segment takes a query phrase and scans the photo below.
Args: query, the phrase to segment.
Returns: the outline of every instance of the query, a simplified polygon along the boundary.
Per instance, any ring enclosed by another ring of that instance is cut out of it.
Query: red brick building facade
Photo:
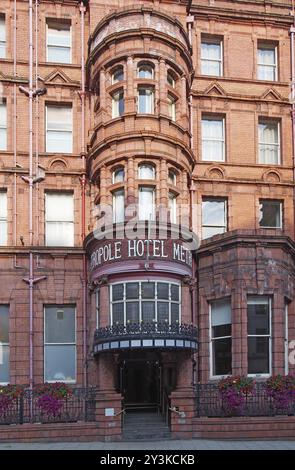
[[[37,383],[63,381],[74,387],[96,387],[96,414],[99,430],[91,422],[75,432],[66,427],[43,430],[32,424],[27,436],[57,439],[62,435],[120,439],[122,409],[172,408],[170,428],[176,436],[198,436],[226,430],[223,422],[198,421],[195,412],[195,384],[214,383],[224,376],[247,375],[261,382],[273,375],[295,372],[290,345],[295,336],[294,303],[294,107],[295,99],[294,14],[291,1],[151,0],[100,1],[48,0],[41,1],[3,0],[0,7],[0,255],[0,384],[24,384],[33,388]],[[294,419],[282,417],[277,426],[277,435],[293,435]],[[251,422],[236,423],[229,430],[246,436]],[[7,439],[23,438],[21,427],[14,433],[5,425]],[[274,432],[266,418],[259,428],[261,433]]]

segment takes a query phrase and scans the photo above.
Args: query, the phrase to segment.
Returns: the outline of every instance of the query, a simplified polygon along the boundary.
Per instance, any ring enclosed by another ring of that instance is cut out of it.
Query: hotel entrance
[[[161,379],[162,371],[159,360],[152,358],[144,358],[124,358],[120,364],[119,371],[120,394],[122,394],[124,407],[127,410],[160,410],[161,402],[161,391],[162,381]]]

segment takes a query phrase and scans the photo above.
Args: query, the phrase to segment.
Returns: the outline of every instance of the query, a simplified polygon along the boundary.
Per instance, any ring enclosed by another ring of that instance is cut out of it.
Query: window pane
[[[9,343],[9,307],[7,306],[1,305],[0,308],[0,344],[3,343]]]
[[[141,187],[140,189],[139,187],[139,219],[142,220],[154,220],[154,188],[145,187]]]
[[[46,234],[45,232],[46,244],[48,246],[74,246],[74,224],[71,222],[47,222],[46,225]]]
[[[113,222],[118,222],[116,223],[124,222],[125,214],[125,205],[124,190],[118,190],[113,193]]]
[[[0,149],[2,150],[6,150],[7,148],[7,113],[6,104],[4,103],[0,103]]]
[[[157,295],[158,299],[169,299],[169,284],[165,283],[158,282],[157,287]]]
[[[251,304],[248,302],[247,310],[248,314],[248,334],[253,335],[268,335],[270,331],[269,318],[269,303],[261,303]]]
[[[155,303],[153,302],[146,301],[142,302],[142,321],[145,322],[152,322],[155,318]]]
[[[201,45],[201,73],[206,75],[221,76],[222,74],[222,67],[221,46],[221,42],[207,42],[203,41]]]
[[[53,24],[49,25],[47,31],[47,59],[49,62],[62,63],[71,63],[71,32],[70,25],[64,24],[58,24],[57,22],[53,22]]]
[[[139,322],[139,302],[126,302],[126,322],[137,323]]]
[[[126,299],[138,299],[139,297],[139,283],[127,283],[126,286]]]
[[[202,60],[201,63],[201,73],[204,75],[217,76],[221,76],[221,64],[219,61],[207,60]]]
[[[0,192],[0,245],[3,246],[7,245],[7,193],[5,192]]]
[[[70,307],[62,306],[58,307],[46,307],[45,314],[45,343],[75,343],[75,307]]]
[[[116,303],[112,305],[112,316],[113,324],[123,324],[124,322],[124,303],[122,302],[118,303]]]
[[[179,301],[179,286],[177,285],[171,284],[171,300],[175,301]]]
[[[112,105],[112,117],[115,118],[121,116],[124,112],[124,93],[121,91],[113,94]]]
[[[155,171],[154,166],[146,164],[143,164],[138,167],[139,176],[138,174],[139,179],[154,179],[155,177]]]
[[[2,345],[0,341],[0,383],[9,383],[10,379],[9,366],[9,357],[10,349],[8,345],[6,346]]]
[[[67,106],[47,106],[47,130],[68,131],[72,131],[72,108]]]
[[[203,199],[202,204],[202,225],[205,226],[209,225],[214,226],[219,226],[224,227],[226,224],[225,216],[226,214],[225,207],[226,209],[226,201],[221,199]],[[219,233],[221,232],[216,232]]]
[[[278,201],[260,201],[260,214],[259,225],[262,227],[267,227],[280,228],[281,226],[281,203]]]
[[[175,323],[179,322],[179,311],[180,307],[179,304],[175,303],[172,303],[171,306],[171,323]]]
[[[269,367],[269,337],[248,337],[248,374],[260,374],[264,373],[268,374],[270,372]]]
[[[46,221],[62,222],[73,222],[74,218],[74,203],[73,194],[57,193],[47,193],[45,200],[46,204],[45,208],[46,212]]]
[[[211,318],[212,334],[212,338],[224,336],[231,336],[231,304],[229,300],[219,300],[211,304]]]
[[[264,46],[258,48],[258,79],[265,80],[272,80],[270,81],[276,80],[276,48],[272,46]]]
[[[213,355],[212,359],[213,375],[230,375],[232,372],[231,346],[231,338],[222,339],[214,340],[212,345]]]
[[[48,46],[47,53],[47,60],[48,62],[61,63],[71,63],[71,49],[69,48],[64,47]]]
[[[153,108],[154,100],[154,94],[152,90],[150,89],[139,88],[138,95],[138,112],[141,113],[149,113],[149,114],[154,112]]]
[[[124,80],[124,76],[123,67],[118,67],[114,72],[112,76],[112,82],[113,84],[119,81],[120,81]]]
[[[153,282],[144,282],[141,284],[142,292],[142,297],[143,299],[147,299],[149,298],[154,299],[155,297],[155,283]]]
[[[0,219],[0,245],[2,246],[6,246],[7,244],[7,222],[5,221],[1,221]]]
[[[124,180],[124,169],[122,168],[118,168],[120,169],[116,169],[113,173],[113,183],[123,182]]]
[[[0,58],[5,58],[6,56],[6,40],[5,21],[5,17],[1,16],[0,19]]]
[[[272,81],[276,80],[276,69],[274,66],[258,65],[258,79],[261,80],[267,80]]]
[[[122,284],[116,284],[112,286],[112,300],[114,301],[123,300],[124,290],[124,285]]]
[[[138,68],[138,77],[141,78],[152,79],[153,77],[153,67],[149,65],[143,65]]]
[[[259,126],[259,139],[260,143],[269,144],[278,144],[278,124],[277,122],[265,121],[261,121],[260,119]]]
[[[76,347],[73,345],[64,345],[60,346],[45,346],[45,381],[75,381]]]
[[[202,230],[202,238],[205,239],[209,238],[215,235],[225,233],[226,231],[225,227],[203,227]]]
[[[219,161],[224,161],[224,123],[223,119],[219,119],[215,120],[211,119],[202,119],[202,160]]]
[[[169,302],[157,302],[157,318],[158,322],[169,322]]]

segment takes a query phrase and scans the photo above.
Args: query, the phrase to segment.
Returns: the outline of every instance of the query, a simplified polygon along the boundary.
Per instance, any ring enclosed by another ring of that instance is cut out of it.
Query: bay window
[[[264,164],[280,164],[280,143],[279,126],[279,122],[262,118],[260,118],[258,127],[259,141],[259,163]]]
[[[247,303],[248,335],[248,375],[269,375],[271,372],[271,300],[269,297],[257,296],[249,296]]]
[[[45,193],[45,234],[46,246],[74,246],[74,201],[73,194],[65,193]]]
[[[152,323],[154,322],[172,324],[177,324],[181,323],[181,314],[180,307],[181,303],[180,292],[180,284],[158,281],[143,281],[137,282],[129,281],[131,282],[121,283],[111,285],[111,325],[121,324],[128,325],[128,324],[144,322],[145,323]]]
[[[0,384],[5,384],[9,383],[10,379],[9,357],[10,353],[9,336],[9,306],[5,305],[0,305]]]
[[[224,299],[215,301],[210,304],[210,358],[211,376],[215,376],[230,375],[232,372],[232,354],[231,350],[232,344],[232,330],[231,303],[230,299]]]
[[[76,317],[75,306],[67,305],[54,305],[45,307],[44,330],[44,380],[48,382],[53,382],[60,381],[72,383],[76,381]]]

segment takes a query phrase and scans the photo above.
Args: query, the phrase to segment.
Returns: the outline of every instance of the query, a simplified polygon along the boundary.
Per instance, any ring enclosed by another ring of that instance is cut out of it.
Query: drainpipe
[[[84,243],[86,232],[86,163],[85,140],[85,58],[84,51],[85,21],[85,16],[86,8],[83,1],[81,1],[79,9],[80,9],[81,35],[81,90],[80,94],[82,111],[81,112],[81,154],[83,171],[82,176],[80,179],[81,187],[82,208],[81,209],[81,228],[82,244]],[[88,383],[88,375],[87,370],[88,366],[87,357],[87,263],[86,254],[83,252],[83,258],[82,293],[83,297],[82,302],[83,332],[83,375],[84,387],[87,387]]]
[[[295,16],[294,18],[294,22],[290,29],[291,43],[291,103],[292,133],[292,150],[293,178],[293,182],[295,182],[295,64],[294,51],[295,53],[294,45],[295,23]],[[293,198],[295,202],[295,187],[293,191]],[[294,208],[294,221],[295,219],[295,206]],[[294,228],[294,237],[295,235],[295,226]]]
[[[16,0],[14,0],[13,19],[13,74],[14,78],[13,91],[13,156],[13,165],[16,170],[17,164],[17,106],[16,102],[17,98],[17,86],[15,81],[17,74],[16,58],[17,42],[17,33],[16,35],[17,27],[17,22],[16,18],[17,12],[17,7]],[[13,243],[15,247],[17,244],[17,174],[15,170],[14,173],[13,196]],[[14,267],[17,267],[17,257],[15,253],[14,258]]]

